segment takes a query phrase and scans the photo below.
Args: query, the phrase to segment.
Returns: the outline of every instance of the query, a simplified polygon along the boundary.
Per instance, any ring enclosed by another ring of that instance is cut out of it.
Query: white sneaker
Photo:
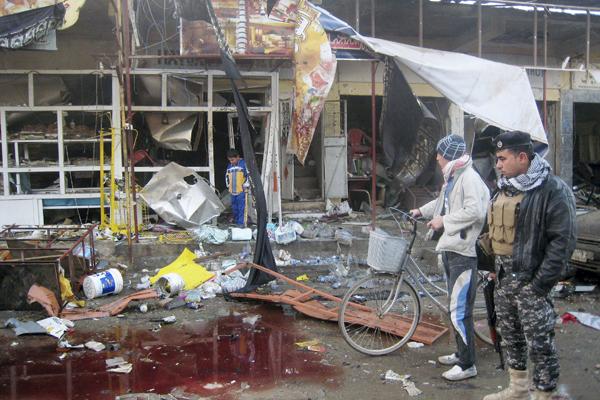
[[[454,365],[458,363],[459,362],[459,358],[457,357],[455,353],[448,355],[446,355],[438,357],[438,362],[444,365]]]
[[[458,381],[473,377],[477,375],[477,371],[475,365],[465,370],[463,370],[460,366],[456,365],[447,371],[442,374],[442,377],[448,380],[453,381]]]

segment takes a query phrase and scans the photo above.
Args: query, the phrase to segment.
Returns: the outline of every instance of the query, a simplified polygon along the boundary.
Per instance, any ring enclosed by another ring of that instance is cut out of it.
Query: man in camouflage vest
[[[532,399],[538,400],[551,398],[559,377],[559,365],[555,342],[554,328],[556,316],[549,295],[550,291],[560,278],[575,247],[575,203],[572,191],[564,181],[552,174],[549,164],[533,151],[533,146],[529,134],[516,131],[499,134],[494,140],[497,161],[496,166],[501,175],[498,181],[498,191],[492,199],[488,213],[489,234],[495,258],[497,286],[495,300],[499,329],[504,340],[510,379],[509,387],[498,393],[485,396],[483,400],[507,400],[530,399],[527,365],[527,353],[531,359],[533,388]]]

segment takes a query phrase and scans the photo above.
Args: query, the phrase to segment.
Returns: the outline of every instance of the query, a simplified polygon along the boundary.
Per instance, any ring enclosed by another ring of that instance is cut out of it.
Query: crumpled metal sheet
[[[213,218],[219,216],[225,209],[222,203],[212,188],[206,183],[204,179],[191,169],[172,162],[156,173],[140,193],[143,200],[165,221],[187,229],[196,228]]]
[[[153,139],[157,141],[160,147],[173,150],[192,151],[191,141],[192,137],[193,129],[198,119],[198,113],[180,112],[171,112],[167,113],[155,112],[149,112],[144,115]]]

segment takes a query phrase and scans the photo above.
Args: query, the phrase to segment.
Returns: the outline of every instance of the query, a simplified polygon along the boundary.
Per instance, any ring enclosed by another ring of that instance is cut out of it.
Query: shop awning
[[[321,13],[321,22],[325,30],[346,35],[362,43],[375,53],[393,58],[398,65],[404,65],[466,112],[504,130],[519,130],[529,133],[535,141],[544,145],[536,150],[544,155],[548,144],[546,135],[526,72],[524,68],[496,62],[460,53],[428,49],[360,35],[349,25],[322,8],[317,7]]]
[[[519,130],[529,133],[534,140],[547,145],[547,139],[527,74],[524,68],[491,61],[459,53],[422,48],[370,37],[359,37],[361,41],[375,52],[394,58],[397,64],[404,65],[465,111],[491,124],[506,130]]]

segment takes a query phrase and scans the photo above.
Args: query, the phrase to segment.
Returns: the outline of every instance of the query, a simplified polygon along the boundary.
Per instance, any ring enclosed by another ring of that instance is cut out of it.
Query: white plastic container
[[[252,229],[250,228],[240,228],[232,227],[231,230],[231,240],[236,241],[247,241],[252,240]]]
[[[123,279],[119,270],[112,268],[105,271],[92,275],[86,277],[83,282],[83,287],[86,298],[91,299],[111,294],[116,294],[121,292],[123,288]]]
[[[162,293],[168,296],[173,296],[178,294],[185,286],[185,282],[183,278],[179,274],[175,273],[169,273],[162,276],[158,279],[156,283]]]

